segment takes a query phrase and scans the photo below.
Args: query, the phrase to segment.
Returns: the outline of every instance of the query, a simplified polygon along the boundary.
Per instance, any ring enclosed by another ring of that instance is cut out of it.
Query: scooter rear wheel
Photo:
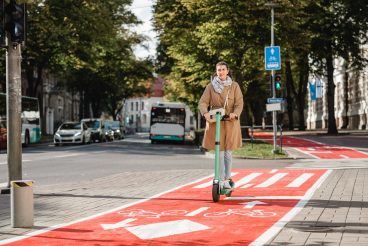
[[[219,184],[213,184],[212,191],[212,197],[214,202],[218,202],[220,199]]]

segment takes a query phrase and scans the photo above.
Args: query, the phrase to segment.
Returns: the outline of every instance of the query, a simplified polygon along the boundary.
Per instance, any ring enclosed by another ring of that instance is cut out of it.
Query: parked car
[[[114,139],[124,139],[125,137],[125,128],[121,122],[119,121],[106,121],[105,123],[105,127],[112,130],[114,135]]]
[[[54,142],[55,146],[68,143],[77,143],[82,144],[91,142],[91,133],[86,124],[81,122],[66,122],[62,124],[61,124],[56,132],[55,131],[54,138]]]
[[[97,119],[92,118],[88,119],[82,119],[81,123],[82,122],[85,123],[87,125],[91,132],[91,137],[93,142],[99,141],[100,142],[106,142],[106,135],[104,121],[100,119]]]
[[[105,137],[106,141],[113,141],[114,139],[114,131],[110,128],[112,127],[106,127],[105,125]]]

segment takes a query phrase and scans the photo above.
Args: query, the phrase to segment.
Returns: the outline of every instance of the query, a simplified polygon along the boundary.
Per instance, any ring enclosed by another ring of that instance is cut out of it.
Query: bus
[[[185,129],[186,115],[185,104],[176,102],[161,102],[152,104],[150,122],[150,139],[152,143],[165,140],[183,142],[185,141]]]
[[[22,126],[21,139],[22,143],[26,146],[32,143],[36,143],[40,142],[41,138],[40,116],[39,107],[39,103],[37,98],[22,96],[21,117]],[[7,123],[6,100],[6,94],[0,92],[0,148],[5,150],[7,143]]]

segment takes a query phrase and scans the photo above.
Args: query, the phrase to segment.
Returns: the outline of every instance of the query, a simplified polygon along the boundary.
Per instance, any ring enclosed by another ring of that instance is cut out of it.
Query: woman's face
[[[229,72],[227,66],[225,65],[217,65],[216,70],[217,76],[221,79],[219,80],[224,80],[222,81],[226,80],[228,73]]]

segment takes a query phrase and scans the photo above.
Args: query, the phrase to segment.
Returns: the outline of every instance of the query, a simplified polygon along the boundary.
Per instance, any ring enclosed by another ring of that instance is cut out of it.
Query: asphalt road
[[[205,156],[196,146],[188,144],[182,145],[169,143],[157,144],[151,144],[146,136],[132,136],[120,141],[109,142],[105,143],[97,143],[86,145],[74,145],[56,147],[52,144],[45,144],[24,148],[22,157],[23,163],[23,179],[34,180],[38,186],[43,185],[51,185],[90,180],[119,173],[128,172],[157,171],[199,169],[212,169],[214,160]],[[282,168],[295,162],[290,160],[255,160],[235,159],[233,168]],[[6,153],[0,153],[0,184],[5,184],[8,180],[8,171]]]

